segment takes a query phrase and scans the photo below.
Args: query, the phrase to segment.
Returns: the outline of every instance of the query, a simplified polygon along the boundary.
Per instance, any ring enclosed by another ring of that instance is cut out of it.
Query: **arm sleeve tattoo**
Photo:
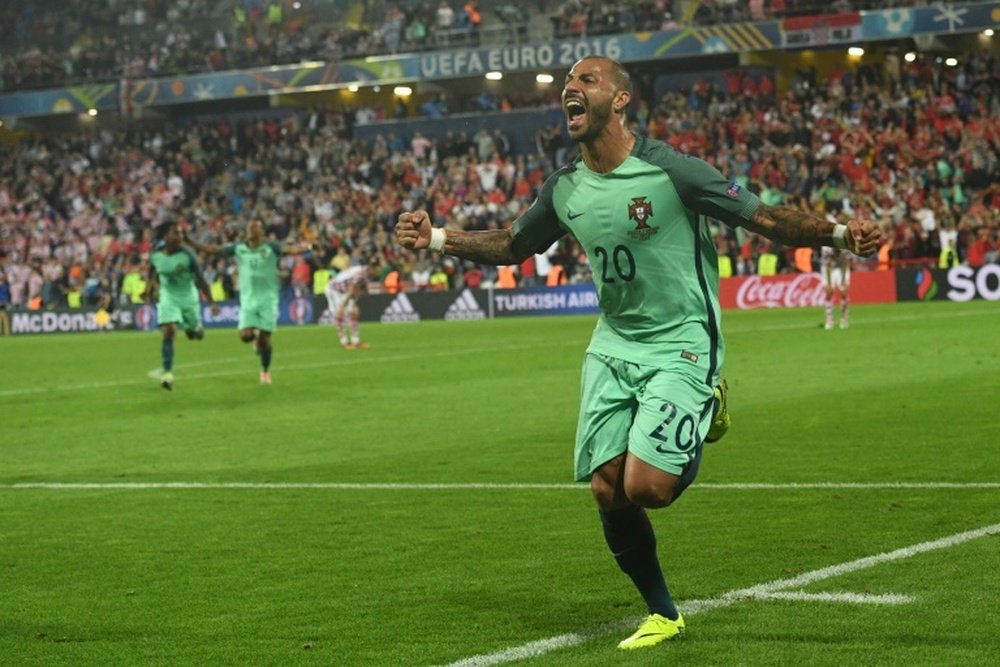
[[[508,265],[521,263],[533,252],[514,237],[510,230],[475,231],[472,232],[448,229],[443,253],[489,265]]]
[[[824,245],[829,246],[834,245],[832,236],[835,225],[810,213],[792,207],[770,206],[761,203],[750,222],[744,225],[747,229],[787,246],[796,247]]]

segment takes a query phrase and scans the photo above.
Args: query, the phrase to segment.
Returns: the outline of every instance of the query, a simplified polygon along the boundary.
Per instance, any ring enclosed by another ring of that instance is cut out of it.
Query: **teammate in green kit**
[[[711,217],[790,246],[838,246],[863,256],[877,251],[878,227],[871,221],[851,220],[847,225],[833,224],[798,209],[768,205],[700,159],[679,153],[661,142],[632,134],[625,126],[631,92],[630,74],[618,63],[602,56],[578,60],[566,77],[561,99],[570,137],[581,145],[581,157],[550,175],[533,205],[506,230],[468,231],[433,228],[426,211],[402,213],[396,227],[397,240],[406,248],[437,250],[476,262],[499,265],[518,264],[568,233],[580,243],[589,257],[601,312],[582,366],[582,394],[575,453],[575,474],[578,481],[589,481],[610,551],[643,597],[650,612],[635,633],[618,644],[623,650],[652,646],[683,633],[686,625],[670,596],[657,558],[655,537],[645,509],[670,506],[696,477],[704,443],[719,439],[730,425],[721,372],[724,348],[720,327],[717,256],[706,218]]]
[[[197,243],[185,236],[184,241],[199,252],[235,258],[238,270],[240,290],[239,338],[246,343],[253,342],[261,364],[260,383],[271,384],[270,366],[272,357],[271,336],[277,327],[279,295],[278,264],[282,254],[303,254],[310,251],[310,246],[286,245],[266,240],[263,223],[258,219],[253,219],[248,223],[246,240],[221,246]]]
[[[161,224],[157,229],[158,240],[151,254],[145,299],[155,298],[157,302],[157,316],[162,335],[161,351],[163,370],[160,379],[161,386],[168,391],[173,390],[174,378],[172,371],[174,355],[174,341],[176,328],[182,328],[189,340],[202,340],[204,336],[200,314],[199,291],[205,294],[210,303],[213,314],[218,314],[219,310],[203,277],[197,259],[191,251],[181,245],[181,234],[177,223],[172,221]]]

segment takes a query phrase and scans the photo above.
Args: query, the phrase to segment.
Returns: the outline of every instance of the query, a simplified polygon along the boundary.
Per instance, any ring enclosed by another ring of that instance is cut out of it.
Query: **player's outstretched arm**
[[[197,272],[195,278],[197,288],[204,294],[210,305],[211,312],[215,315],[219,314],[220,310],[212,295],[212,292],[210,287],[200,272]]]
[[[400,215],[396,227],[396,239],[400,244],[409,249],[418,250],[427,248],[483,264],[496,265],[520,264],[534,252],[514,238],[512,230],[497,230],[469,232],[461,230],[446,230],[432,227],[427,211],[422,210],[414,212],[406,212]]]
[[[321,246],[317,243],[312,244],[300,243],[294,244],[287,244],[282,247],[282,254],[287,255],[303,255],[311,252],[315,253],[321,251]]]
[[[186,232],[182,232],[182,241],[197,251],[202,253],[214,255],[221,254],[221,246],[213,244],[205,244],[199,243],[190,238]]]
[[[751,220],[744,225],[747,230],[757,233],[787,246],[800,247],[821,245],[844,248],[860,256],[867,256],[877,252],[880,241],[880,231],[875,221],[856,219],[851,221],[846,225],[835,224],[797,208],[782,206],[769,206],[761,203]]]
[[[150,264],[146,280],[146,288],[141,297],[144,303],[149,303],[155,300],[157,296],[158,286],[158,274],[154,267]]]

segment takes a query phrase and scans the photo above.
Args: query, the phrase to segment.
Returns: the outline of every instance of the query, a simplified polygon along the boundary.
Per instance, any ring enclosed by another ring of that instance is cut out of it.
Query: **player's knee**
[[[655,481],[647,480],[637,483],[630,483],[626,482],[625,493],[630,502],[641,507],[650,509],[663,508],[669,506],[675,498],[676,480],[667,478]]]
[[[239,336],[242,342],[247,343],[251,342],[254,338],[253,331],[249,330],[239,331]]]
[[[624,457],[619,456],[606,463],[595,471],[591,478],[591,492],[598,506],[605,511],[626,506],[629,502],[622,487],[622,469]]]
[[[172,325],[167,325],[162,328],[162,336],[164,341],[173,341],[175,336],[175,327]]]
[[[591,488],[592,494],[598,506],[602,509],[609,509],[614,507],[616,498],[616,489],[614,484],[594,473],[591,479]]]

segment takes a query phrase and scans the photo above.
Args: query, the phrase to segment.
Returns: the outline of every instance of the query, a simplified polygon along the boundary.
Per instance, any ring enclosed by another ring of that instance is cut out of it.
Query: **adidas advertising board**
[[[419,313],[417,313],[406,293],[398,293],[393,299],[385,308],[379,320],[384,323],[415,322],[421,319]]]
[[[444,316],[444,320],[478,320],[485,319],[486,314],[477,301],[471,290],[467,288],[462,291],[459,296],[448,308]]]

